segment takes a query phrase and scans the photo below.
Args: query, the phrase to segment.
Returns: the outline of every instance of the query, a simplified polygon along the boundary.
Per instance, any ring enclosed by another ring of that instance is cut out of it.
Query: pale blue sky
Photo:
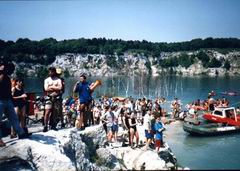
[[[235,37],[240,38],[240,0],[118,0],[92,0],[70,1],[55,1],[0,1],[0,39],[7,40],[16,40],[19,38],[28,38],[32,40],[39,40],[51,37],[58,39],[56,40],[70,39],[102,37],[115,39],[132,40],[145,40],[155,42],[170,42],[187,41],[196,38],[204,38],[208,37],[221,38]]]

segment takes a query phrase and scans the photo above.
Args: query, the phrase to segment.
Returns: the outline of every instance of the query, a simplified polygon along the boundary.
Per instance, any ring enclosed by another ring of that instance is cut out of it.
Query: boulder
[[[132,169],[143,170],[160,170],[175,167],[176,162],[168,146],[165,143],[165,148],[161,149],[164,153],[159,155],[153,150],[146,150],[139,148],[132,149],[129,147],[123,147],[113,148],[113,146],[108,146],[105,132],[102,125],[98,125],[96,126],[88,127],[83,131],[79,131],[74,128],[63,129],[58,131],[51,130],[45,133],[41,132],[43,127],[37,131],[37,127],[33,128],[36,132],[28,139],[19,140],[15,139],[3,138],[7,145],[1,148],[0,159],[0,170],[6,170],[14,168],[22,168],[25,170],[73,170],[88,170],[86,171],[95,170],[128,170]],[[143,127],[139,127],[139,132],[143,133]],[[34,130],[30,128],[30,133]]]
[[[66,155],[63,148],[64,144],[63,135],[57,135],[56,136],[55,131],[50,131],[44,134],[42,133],[34,133],[30,139],[16,140],[18,139],[8,141],[7,146],[1,149],[0,157],[0,161],[4,163],[5,163],[9,160],[13,160],[15,158],[19,160],[17,161],[21,161],[21,160],[25,161],[34,168],[36,169],[33,170],[75,170],[75,168],[74,164]]]

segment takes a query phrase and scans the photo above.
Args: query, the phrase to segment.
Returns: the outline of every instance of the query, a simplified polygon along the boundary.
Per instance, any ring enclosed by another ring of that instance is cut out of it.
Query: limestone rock
[[[131,149],[130,147],[123,147],[113,148],[105,145],[107,144],[106,135],[102,125],[98,125],[96,126],[88,127],[83,131],[78,131],[74,128],[64,129],[57,131],[49,131],[45,133],[41,132],[34,133],[29,139],[20,140],[16,139],[12,140],[4,138],[4,142],[8,143],[6,147],[1,148],[0,158],[1,170],[7,170],[10,163],[12,168],[18,168],[23,166],[27,166],[23,169],[46,171],[44,170],[85,170],[89,171],[94,170],[129,170],[133,169],[142,170],[157,170],[168,169],[176,166],[176,161],[167,144],[165,142],[165,148],[161,148],[161,153],[157,154],[154,150],[149,150],[145,151],[144,149],[140,148]],[[138,126],[138,128],[140,135],[144,133],[143,127]],[[38,128],[34,128],[35,132]]]

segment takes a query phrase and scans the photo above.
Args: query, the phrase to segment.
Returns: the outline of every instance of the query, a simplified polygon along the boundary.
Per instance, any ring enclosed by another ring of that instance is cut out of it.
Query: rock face
[[[163,52],[157,57],[150,56],[146,56],[143,54],[138,54],[126,53],[120,56],[116,55],[90,54],[76,54],[68,53],[56,56],[56,59],[51,65],[58,67],[60,67],[64,70],[69,72],[71,76],[79,76],[80,73],[84,72],[91,76],[102,76],[131,75],[144,75],[148,74],[154,76],[158,76],[162,74],[167,74],[171,73],[173,74],[187,76],[200,75],[202,74],[211,76],[215,76],[217,75],[222,76],[226,74],[231,75],[236,75],[240,74],[240,61],[239,59],[240,55],[240,51],[230,51],[224,54],[220,53],[215,50],[201,50],[208,56],[210,60],[214,58],[220,61],[222,65],[217,68],[207,68],[203,67],[202,61],[195,58],[195,62],[187,68],[180,65],[174,67],[162,68],[160,65],[160,61],[165,59],[172,58],[179,58],[182,54],[189,56],[195,55],[199,53],[199,51],[183,52]],[[24,73],[25,73],[29,76],[37,76],[37,72],[41,72],[45,68],[49,66],[36,65],[21,63],[16,65],[18,70],[24,69]],[[230,65],[229,71],[224,66],[225,61],[229,61]]]
[[[31,139],[17,140],[12,141],[8,142],[6,147],[2,147],[0,155],[0,160],[3,161],[7,159],[18,158],[22,160],[26,161],[31,165],[34,170],[61,170],[64,168],[67,170],[75,170],[75,167],[73,163],[70,159],[71,158],[67,157],[64,151],[64,146],[65,142],[69,141],[71,139],[69,137],[65,137],[64,132],[66,131],[64,131],[60,133],[52,131],[49,131],[49,132],[45,134],[41,133],[35,133],[32,137]]]
[[[94,157],[97,156],[96,152],[97,148],[105,146],[106,142],[105,133],[102,126],[96,126],[94,127],[90,127],[83,131],[76,131],[75,128],[62,130],[58,131],[49,131],[46,133],[39,132],[32,135],[30,139],[20,140],[11,141],[7,143],[7,146],[1,149],[0,158],[1,163],[7,165],[11,160],[24,161],[30,165],[33,170],[105,170],[108,168],[103,165],[101,166],[96,164]]]

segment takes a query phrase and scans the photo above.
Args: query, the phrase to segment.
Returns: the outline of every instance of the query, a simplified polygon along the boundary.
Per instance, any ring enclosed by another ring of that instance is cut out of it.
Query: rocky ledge
[[[162,151],[158,154],[153,150],[145,150],[142,148],[138,148],[132,149],[128,147],[121,146],[115,147],[108,145],[103,127],[100,125],[89,127],[82,131],[78,131],[74,128],[63,129],[58,131],[49,131],[46,133],[41,132],[40,129],[33,134],[30,139],[25,139],[23,140],[3,138],[7,145],[1,148],[0,159],[0,170],[18,169],[29,170],[133,170],[131,169],[140,170],[160,170],[177,169],[177,161],[167,144],[165,142],[165,147],[160,150]],[[30,129],[31,133],[35,131]]]

